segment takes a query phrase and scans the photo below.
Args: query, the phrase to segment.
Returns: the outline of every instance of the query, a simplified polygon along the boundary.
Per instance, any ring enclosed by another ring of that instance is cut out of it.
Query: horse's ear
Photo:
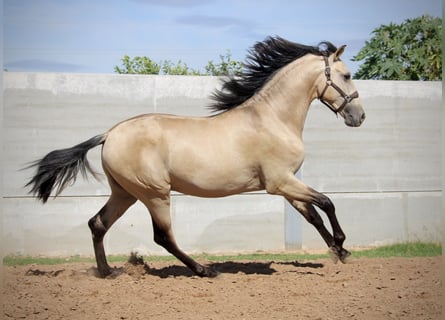
[[[346,47],[346,45],[343,45],[339,47],[335,53],[334,60],[340,60],[340,57],[343,53]]]

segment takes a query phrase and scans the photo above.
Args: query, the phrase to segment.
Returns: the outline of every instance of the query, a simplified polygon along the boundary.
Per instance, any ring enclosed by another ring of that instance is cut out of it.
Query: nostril
[[[363,112],[361,119],[362,122],[365,120],[366,116],[365,112],[364,114]]]

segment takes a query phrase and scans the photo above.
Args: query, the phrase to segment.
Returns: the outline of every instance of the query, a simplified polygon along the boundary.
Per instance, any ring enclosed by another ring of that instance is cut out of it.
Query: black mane
[[[262,42],[258,42],[249,51],[241,73],[231,76],[224,80],[221,89],[214,92],[212,98],[215,102],[209,107],[215,112],[233,109],[249,99],[264,86],[273,75],[280,69],[291,62],[308,54],[321,55],[329,55],[338,49],[330,42],[323,42],[316,46],[309,46],[296,43],[287,40],[277,36],[267,38]]]

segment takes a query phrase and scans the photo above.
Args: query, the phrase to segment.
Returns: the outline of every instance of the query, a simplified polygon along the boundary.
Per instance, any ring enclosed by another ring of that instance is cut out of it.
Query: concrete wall
[[[106,130],[121,120],[143,113],[155,112],[188,115],[207,115],[208,96],[219,83],[217,78],[208,77],[96,75],[27,73],[5,73],[4,83],[3,174],[3,244],[6,254],[89,255],[93,253],[90,234],[86,223],[104,204],[109,192],[106,182],[79,180],[59,197],[43,206],[27,194],[23,186],[34,172],[20,169],[53,149],[69,147]],[[441,82],[408,82],[356,81],[368,118],[361,128],[348,128],[328,110],[316,101],[312,105],[305,128],[306,159],[300,174],[306,183],[330,196],[337,208],[337,215],[347,235],[347,246],[365,246],[402,241],[440,241],[443,232],[441,228],[441,109],[442,95]],[[172,216],[177,239],[181,247],[188,252],[220,252],[325,248],[324,244],[317,232],[297,215],[282,198],[259,192],[218,199],[201,199],[174,193],[172,200]],[[142,205],[136,204],[113,227],[106,237],[107,252],[111,254],[126,253],[135,250],[142,254],[163,254],[164,250],[153,244],[150,218]],[[89,152],[89,159],[96,169],[100,170],[100,147]]]

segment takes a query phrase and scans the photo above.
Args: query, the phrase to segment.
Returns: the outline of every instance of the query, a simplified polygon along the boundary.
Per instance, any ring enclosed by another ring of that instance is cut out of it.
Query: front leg
[[[326,196],[320,193],[318,193],[320,201],[319,199],[318,203],[320,204],[314,203],[327,214],[329,220],[332,227],[335,246],[331,247],[330,248],[331,255],[338,258],[342,263],[346,263],[346,259],[352,254],[348,251],[343,248],[343,244],[346,238],[346,237],[337,219],[335,212],[335,207],[330,199]]]
[[[321,217],[314,207],[314,206],[308,203],[287,199],[294,207],[298,211],[304,216],[307,221],[315,227],[322,237],[326,243],[329,248],[329,252],[333,261],[336,263],[339,260],[344,263],[346,262],[346,258],[351,254],[342,247],[344,240],[344,235],[340,240],[336,240],[326,228]]]
[[[340,261],[345,263],[347,257],[351,254],[342,247],[345,240],[345,235],[338,222],[335,212],[335,208],[330,199],[323,194],[316,191],[305,184],[290,174],[285,178],[281,180],[279,184],[273,184],[280,187],[266,189],[270,193],[284,196],[306,219],[310,223],[316,228],[330,249],[334,262]],[[332,227],[333,235],[328,231],[324,225],[323,221],[313,205],[315,205],[324,211],[328,217],[330,223]]]

